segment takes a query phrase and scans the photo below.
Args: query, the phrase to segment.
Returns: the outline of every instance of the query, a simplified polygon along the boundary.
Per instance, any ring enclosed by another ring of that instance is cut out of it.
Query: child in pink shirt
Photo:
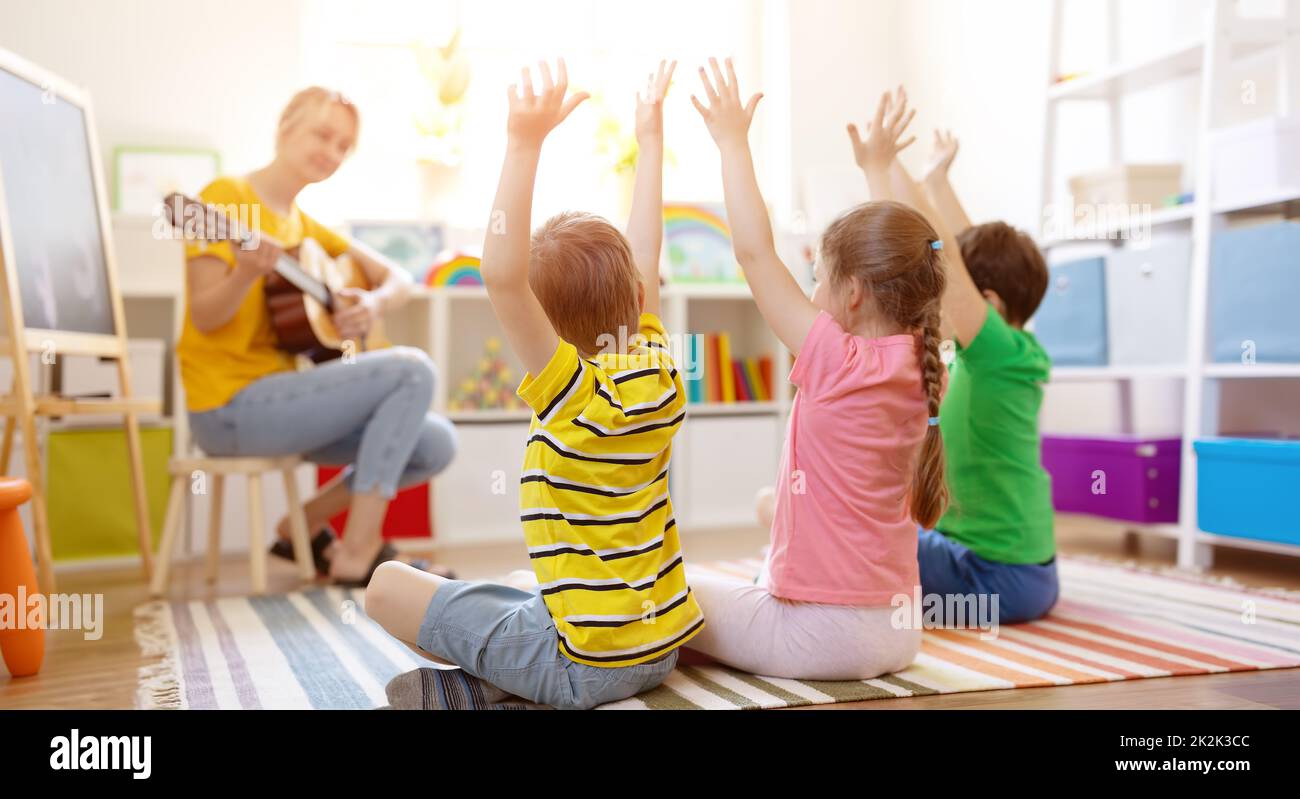
[[[917,529],[937,520],[946,506],[942,443],[937,425],[945,373],[939,354],[939,307],[945,284],[940,237],[921,214],[898,203],[867,203],[836,219],[822,236],[813,296],[809,300],[776,254],[767,213],[756,182],[746,134],[760,94],[742,106],[731,62],[724,72],[711,60],[713,82],[701,68],[708,105],[693,98],[721,152],[726,204],[736,253],[762,315],[797,359],[789,379],[798,388],[781,459],[771,523],[771,547],[764,572],[755,586],[691,571],[689,579],[708,624],[688,647],[742,670],[779,677],[823,680],[868,679],[905,668],[919,652],[921,631],[895,622],[894,597],[911,599],[918,582]],[[864,145],[872,158],[892,163],[905,122],[901,110],[886,115],[884,103]]]

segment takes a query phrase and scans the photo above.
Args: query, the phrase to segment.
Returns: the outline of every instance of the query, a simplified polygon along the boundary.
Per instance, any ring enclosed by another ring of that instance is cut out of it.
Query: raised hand
[[[874,119],[868,126],[866,139],[862,138],[856,125],[850,123],[847,127],[852,144],[856,163],[865,170],[887,171],[899,153],[916,141],[915,136],[901,140],[916,113],[914,109],[909,112],[907,106],[907,94],[901,85],[895,93],[886,92],[881,98]]]
[[[660,61],[657,72],[648,75],[646,86],[643,91],[637,93],[636,124],[635,128],[637,140],[642,141],[652,138],[663,138],[663,105],[677,62]]]
[[[692,102],[703,118],[711,135],[720,148],[737,143],[746,142],[749,128],[756,108],[763,95],[758,92],[742,105],[736,76],[731,58],[725,60],[726,72],[725,78],[715,58],[709,58],[713,81],[702,66],[699,71],[708,103],[707,107],[692,94]]]
[[[549,132],[561,123],[578,105],[590,96],[587,92],[579,92],[567,97],[568,79],[565,62],[561,57],[557,65],[557,77],[553,80],[549,66],[543,61],[538,64],[541,82],[540,91],[535,92],[532,77],[527,66],[521,70],[521,83],[511,85],[508,89],[509,108],[508,125],[508,136],[511,142],[539,146]]]
[[[952,164],[959,151],[959,141],[952,135],[951,131],[943,131],[935,130],[933,149],[922,176],[923,180],[929,181],[946,179]]]

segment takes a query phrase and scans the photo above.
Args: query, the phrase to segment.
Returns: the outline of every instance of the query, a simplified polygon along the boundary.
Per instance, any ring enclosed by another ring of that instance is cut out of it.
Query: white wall
[[[927,156],[933,128],[950,128],[961,138],[962,150],[953,169],[953,181],[975,222],[1001,219],[1036,233],[1045,217],[1041,193],[1044,94],[1049,72],[1048,53],[1049,3],[1042,0],[911,0],[897,5],[891,16],[898,37],[895,50],[918,113],[914,128],[920,140],[903,158],[917,172]],[[1193,40],[1202,32],[1211,0],[1123,0],[1118,3],[1118,53],[1107,53],[1106,5],[1098,0],[1066,0],[1061,72],[1094,71],[1113,60],[1124,61],[1150,56]],[[1199,82],[1195,77],[1131,95],[1122,104],[1122,152],[1116,157],[1129,162],[1183,163],[1185,189],[1193,186]],[[1058,123],[1054,203],[1065,198],[1067,176],[1111,163],[1105,109],[1098,103],[1064,105]],[[1120,394],[1116,385],[1052,385],[1047,392],[1041,424],[1046,431],[1086,433],[1116,432],[1120,416]],[[1150,435],[1178,434],[1181,429],[1181,389],[1176,380],[1138,383],[1133,394],[1136,431]],[[1228,106],[1223,125],[1271,113],[1276,90],[1271,60],[1242,63],[1235,77],[1258,90],[1254,103]]]
[[[113,148],[127,145],[211,148],[221,152],[225,171],[246,171],[272,156],[274,125],[283,104],[302,84],[299,23],[300,0],[226,0],[222,3],[185,5],[157,0],[43,0],[39,2],[0,0],[0,46],[89,91],[92,100],[107,179],[111,180]],[[167,283],[154,272],[180,267],[179,257],[168,258],[163,244],[140,245],[147,232],[134,220],[116,221],[119,262],[126,285],[148,283],[151,288]],[[240,486],[226,500],[225,549],[246,548],[247,530]],[[272,520],[284,511],[283,490],[278,481],[267,485],[267,514]],[[199,498],[195,519],[196,549],[201,550],[206,527],[206,498]],[[10,471],[22,474],[21,449],[17,449]],[[24,507],[25,530],[32,535],[31,518]],[[263,125],[250,125],[248,120],[264,120]],[[179,286],[178,271],[170,285]]]
[[[271,157],[275,123],[284,103],[300,85],[299,0],[227,0],[214,4],[179,4],[162,0],[44,0],[40,2],[0,1],[0,45],[90,91],[106,168],[111,171],[113,147],[125,145],[217,148],[227,171],[246,171]],[[261,128],[247,121],[263,120]]]

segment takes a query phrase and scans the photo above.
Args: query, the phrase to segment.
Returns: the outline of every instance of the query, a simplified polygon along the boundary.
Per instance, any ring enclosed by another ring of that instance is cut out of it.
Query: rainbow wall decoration
[[[440,257],[431,267],[425,279],[425,285],[432,287],[457,286],[484,286],[480,270],[481,258],[462,252],[453,252]]]
[[[674,281],[690,283],[735,283],[744,281],[734,257],[729,227],[726,221],[724,206],[716,203],[673,203],[664,205],[665,241],[671,274]]]

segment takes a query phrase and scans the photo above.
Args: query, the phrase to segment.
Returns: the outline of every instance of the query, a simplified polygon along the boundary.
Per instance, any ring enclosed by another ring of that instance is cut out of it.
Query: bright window
[[[594,94],[547,142],[539,175],[534,212],[535,222],[563,209],[599,211],[620,225],[621,187],[614,168],[621,148],[597,131],[620,126],[624,136],[631,138],[636,92],[660,58],[677,58],[679,66],[666,109],[668,164],[665,171],[665,198],[672,200],[720,200],[721,190],[717,152],[689,98],[700,90],[696,68],[711,55],[736,57],[742,80],[752,87],[760,69],[759,32],[761,4],[753,0],[663,0],[635,3],[618,0],[576,0],[545,4],[508,0],[428,3],[415,0],[374,0],[363,5],[318,1],[305,3],[302,48],[305,75],[310,82],[341,89],[357,104],[363,122],[359,150],[329,183],[309,189],[304,203],[326,221],[384,218],[411,219],[427,214],[455,229],[480,229],[487,221],[505,146],[506,86],[519,80],[520,67],[564,55],[573,86]],[[419,49],[445,46],[456,30],[471,71],[467,92],[459,105],[460,133],[435,141],[423,140],[417,131],[416,116],[432,111],[430,85],[421,74]],[[453,164],[417,167],[417,159],[436,151]],[[421,198],[436,186],[432,202]]]

